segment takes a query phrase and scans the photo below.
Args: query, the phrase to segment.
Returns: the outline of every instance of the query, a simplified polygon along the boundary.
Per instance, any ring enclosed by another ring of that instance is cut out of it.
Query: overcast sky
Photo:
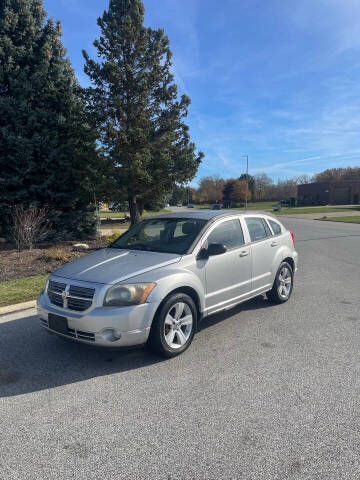
[[[240,155],[249,154],[251,174],[265,172],[276,180],[300,174],[311,174],[331,167],[360,165],[360,1],[353,0],[145,0],[146,15],[145,23],[154,28],[163,27],[170,40],[173,53],[173,68],[180,93],[186,93],[193,99],[188,118],[192,139],[206,155],[197,177],[216,174],[226,177],[237,176],[244,171],[244,160]],[[60,20],[63,26],[63,41],[81,84],[85,85],[89,82],[83,71],[82,47],[93,54],[92,42],[98,35],[96,20],[108,6],[108,0],[44,0],[45,8],[50,16]]]

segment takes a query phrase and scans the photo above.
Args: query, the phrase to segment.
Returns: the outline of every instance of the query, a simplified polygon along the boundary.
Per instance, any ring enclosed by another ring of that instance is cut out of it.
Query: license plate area
[[[48,318],[48,328],[56,332],[64,335],[68,335],[68,322],[66,317],[61,316],[49,313]]]

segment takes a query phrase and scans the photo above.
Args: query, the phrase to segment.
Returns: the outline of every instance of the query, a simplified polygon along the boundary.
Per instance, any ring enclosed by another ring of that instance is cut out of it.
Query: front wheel
[[[164,303],[153,322],[150,333],[149,343],[151,348],[159,354],[168,358],[174,357],[185,351],[190,345],[193,339],[196,330],[197,320],[197,310],[192,298],[185,294],[180,293],[170,296]]]
[[[293,271],[290,265],[286,262],[282,262],[277,272],[272,289],[271,291],[267,293],[268,298],[274,302],[280,304],[288,301],[291,295],[293,287]]]

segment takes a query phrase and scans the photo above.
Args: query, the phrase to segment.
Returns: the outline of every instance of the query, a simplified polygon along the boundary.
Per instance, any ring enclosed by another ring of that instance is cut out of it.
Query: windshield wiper
[[[136,245],[131,245],[127,247],[130,250],[141,250],[148,251],[148,246],[147,246],[143,244],[134,244]]]

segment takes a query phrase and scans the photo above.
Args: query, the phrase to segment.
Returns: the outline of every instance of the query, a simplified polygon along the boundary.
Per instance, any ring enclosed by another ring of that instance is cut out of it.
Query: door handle
[[[278,244],[278,242],[277,241],[273,241],[271,244],[271,247],[277,246]]]
[[[249,255],[249,251],[244,251],[246,250],[242,251],[239,255],[240,257],[244,257],[248,255]]]

